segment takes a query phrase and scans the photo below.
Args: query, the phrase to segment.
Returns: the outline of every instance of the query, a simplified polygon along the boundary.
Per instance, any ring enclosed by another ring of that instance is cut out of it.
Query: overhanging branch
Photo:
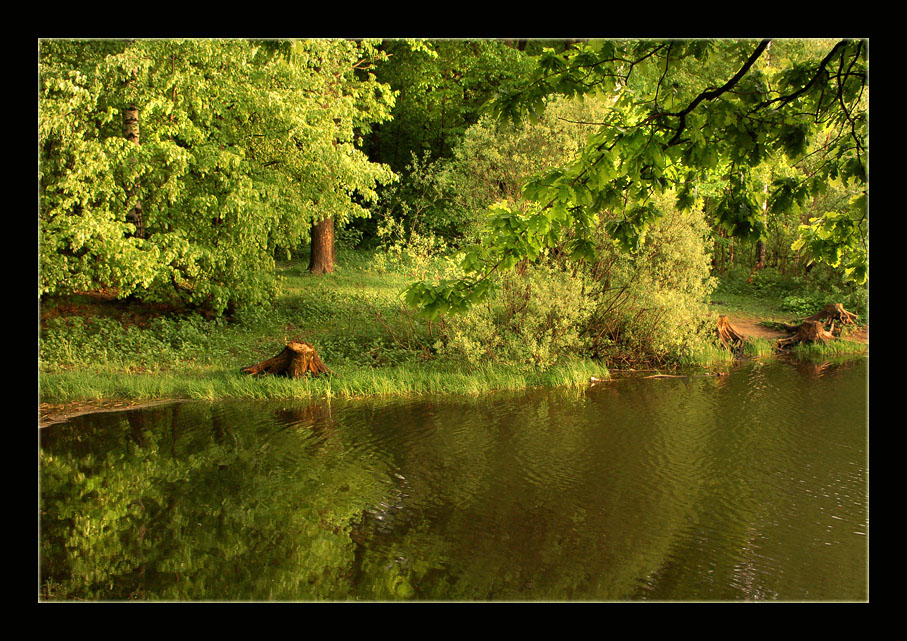
[[[664,116],[673,116],[679,118],[678,128],[671,140],[666,144],[670,147],[677,144],[686,125],[686,117],[705,100],[714,100],[733,88],[746,74],[766,49],[771,41],[766,39],[761,41],[749,58],[733,77],[722,86],[716,89],[710,89],[702,92],[684,109],[679,112],[660,114]]]

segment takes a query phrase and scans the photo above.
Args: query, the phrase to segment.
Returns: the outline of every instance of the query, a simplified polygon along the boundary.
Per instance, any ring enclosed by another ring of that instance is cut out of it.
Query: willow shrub
[[[700,209],[687,212],[678,211],[666,195],[655,204],[664,213],[648,230],[641,248],[636,254],[628,254],[608,241],[602,242],[598,261],[589,270],[601,287],[595,323],[591,329],[595,336],[594,351],[596,355],[633,361],[641,360],[671,362],[683,359],[710,342],[714,327],[706,303],[715,286],[710,267],[711,258],[708,248],[708,226]]]
[[[700,211],[682,212],[675,210],[667,198],[657,204],[665,213],[651,226],[638,253],[630,255],[609,240],[602,224],[598,240],[597,261],[576,264],[549,254],[498,277],[497,295],[459,315],[448,316],[443,323],[444,337],[436,346],[439,352],[478,363],[485,361],[518,363],[544,369],[569,359],[594,357],[604,359],[608,365],[688,363],[712,344],[713,322],[705,302],[715,285],[710,272],[706,222]]]
[[[475,364],[485,361],[525,364],[545,370],[569,357],[580,357],[588,354],[591,343],[587,329],[591,323],[595,309],[595,300],[586,296],[587,282],[556,264],[537,263],[506,275],[502,280],[499,295],[483,304],[473,306],[467,313],[449,318],[445,324],[444,353],[464,357]]]

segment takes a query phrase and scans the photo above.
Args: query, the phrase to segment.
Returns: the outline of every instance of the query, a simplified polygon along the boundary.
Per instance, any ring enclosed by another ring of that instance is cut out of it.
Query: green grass
[[[124,375],[116,372],[82,371],[66,371],[42,374],[39,378],[42,402],[59,403],[70,401],[124,399],[137,401],[176,398],[212,400],[223,399],[280,399],[347,398],[449,393],[473,395],[502,390],[516,390],[541,386],[579,387],[588,385],[591,376],[606,377],[608,372],[601,365],[589,360],[578,360],[542,371],[505,364],[490,364],[473,367],[467,364],[445,361],[419,364],[415,363],[377,368],[346,366],[335,368],[332,375],[294,380],[278,377],[249,377],[239,372],[213,368],[197,370],[195,374],[161,373]]]
[[[750,340],[745,341],[743,347],[743,354],[748,357],[764,357],[774,354],[776,350],[774,344],[774,342],[764,338],[755,338]]]
[[[826,343],[813,343],[793,345],[790,350],[790,354],[800,360],[812,362],[820,362],[844,360],[857,356],[864,356],[867,352],[867,346],[861,343],[844,340],[833,340]]]
[[[39,392],[42,402],[59,403],[71,401],[195,399],[293,399],[440,394],[475,395],[498,390],[517,390],[540,386],[579,387],[588,385],[590,377],[607,378],[606,364],[589,359],[569,359],[544,371],[522,363],[502,362],[468,363],[438,351],[439,327],[421,320],[400,301],[399,292],[415,278],[400,265],[388,270],[376,269],[373,253],[340,250],[337,257],[335,273],[316,277],[307,272],[305,261],[286,261],[277,267],[283,279],[282,293],[271,305],[246,311],[232,322],[203,320],[200,316],[150,314],[138,319],[136,309],[119,303],[92,304],[86,297],[53,301],[42,307],[42,329],[39,340]],[[240,373],[240,368],[276,355],[293,338],[312,343],[334,375],[310,379],[293,380],[271,377],[251,377]],[[780,298],[737,285],[719,288],[712,297],[714,311],[738,313],[769,319],[785,317]],[[711,368],[729,365],[741,356],[716,345],[703,345],[683,356],[677,364],[682,368]],[[791,352],[795,358],[814,360],[845,358],[865,353],[865,345],[837,340],[827,345],[797,346]],[[771,342],[758,339],[744,344],[743,357],[764,357],[775,353]]]
[[[338,252],[336,273],[319,276],[310,275],[301,260],[280,264],[284,292],[270,307],[250,310],[231,323],[176,316],[153,317],[138,325],[112,317],[110,307],[88,306],[79,314],[48,314],[39,340],[39,392],[42,403],[95,400],[224,399],[295,399],[446,393],[477,394],[495,390],[515,390],[538,386],[587,386],[590,376],[607,377],[605,366],[588,359],[574,359],[543,371],[514,363],[486,363],[474,365],[435,354],[438,326],[430,326],[402,304],[398,294],[412,279],[405,271],[376,272],[367,252]],[[334,375],[296,380],[273,377],[251,377],[240,373],[240,368],[276,355],[293,337],[312,343]],[[56,301],[41,312],[51,312],[72,301]]]
[[[768,320],[787,318],[788,314],[781,309],[781,300],[773,297],[757,297],[752,294],[724,291],[720,288],[712,294],[710,306],[712,310],[720,314],[736,314],[763,318]]]

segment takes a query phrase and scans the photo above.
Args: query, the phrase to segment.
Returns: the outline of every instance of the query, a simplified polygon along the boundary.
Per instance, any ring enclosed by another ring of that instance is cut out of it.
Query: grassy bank
[[[340,251],[335,274],[310,276],[304,260],[287,261],[279,266],[284,285],[281,296],[269,307],[251,310],[229,322],[176,313],[159,308],[82,296],[50,301],[41,308],[42,327],[39,344],[39,390],[41,403],[58,404],[77,401],[188,399],[294,399],[437,393],[478,394],[496,390],[516,390],[538,386],[587,386],[591,377],[607,377],[606,364],[590,359],[571,359],[546,369],[489,359],[471,363],[443,352],[439,339],[439,327],[422,321],[401,303],[398,292],[418,275],[377,260],[368,252]],[[291,338],[312,343],[334,375],[314,379],[292,380],[270,377],[255,378],[240,374],[240,368],[276,355]],[[778,299],[738,290],[729,293],[718,290],[713,311],[738,310],[767,319],[785,315]],[[728,366],[736,357],[716,345],[685,356],[681,367]],[[793,355],[812,360],[861,352],[864,346],[836,344],[798,348]],[[773,352],[770,341],[755,338],[745,345],[745,356],[767,356]]]
[[[477,394],[494,390],[511,390],[550,385],[569,386],[588,385],[590,376],[607,376],[603,364],[578,358],[543,371],[502,361],[473,364],[435,353],[439,329],[420,320],[400,303],[398,293],[413,275],[400,270],[377,270],[368,252],[347,252],[339,254],[336,273],[313,277],[307,272],[305,261],[289,261],[278,266],[284,281],[283,294],[268,308],[251,310],[230,322],[169,313],[161,315],[152,308],[82,296],[52,301],[43,306],[39,361],[39,390],[41,403],[122,399],[137,401],[176,398],[207,399],[234,398],[318,398],[433,393]],[[334,375],[315,379],[289,380],[271,377],[253,378],[240,373],[240,368],[273,356],[294,338],[313,344]]]

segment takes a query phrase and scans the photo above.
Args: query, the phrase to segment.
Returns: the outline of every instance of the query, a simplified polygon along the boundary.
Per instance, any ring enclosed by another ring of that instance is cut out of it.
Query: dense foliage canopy
[[[179,41],[141,40],[137,41],[50,41],[41,43],[39,113],[39,241],[40,259],[39,296],[111,287],[120,296],[134,294],[145,299],[189,304],[216,312],[266,301],[274,290],[274,254],[280,248],[294,248],[307,238],[312,223],[330,215],[341,222],[367,214],[365,203],[376,198],[376,186],[395,177],[387,167],[370,161],[360,149],[360,138],[374,122],[388,118],[395,99],[390,88],[376,81],[368,69],[380,56],[371,42],[303,40],[291,44],[201,40]]]
[[[313,224],[330,217],[341,228],[379,208],[392,218],[408,217],[405,229],[419,225],[458,243],[481,240],[463,259],[461,275],[438,282],[417,282],[406,290],[406,300],[430,318],[462,310],[492,294],[499,273],[552,252],[584,261],[603,256],[602,238],[629,255],[642,251],[648,231],[664,213],[665,194],[683,211],[704,204],[718,250],[729,239],[765,243],[772,228],[790,251],[838,269],[848,278],[864,284],[868,274],[868,43],[863,40],[718,40],[491,41],[195,40],[41,41],[39,53],[39,297],[105,289],[119,296],[188,305],[218,314],[269,300],[277,290],[273,261],[306,244]],[[541,141],[506,132],[541,123],[546,110],[558,98],[594,105],[573,123],[585,127],[584,142],[556,162]],[[488,116],[500,122],[501,130],[487,130]],[[358,233],[376,237],[373,223]]]
[[[435,283],[416,283],[406,292],[409,303],[421,307],[428,317],[465,308],[489,295],[495,272],[508,269],[525,259],[535,259],[547,248],[562,247],[577,260],[595,256],[594,233],[603,224],[613,242],[630,252],[639,251],[648,229],[661,214],[653,197],[670,191],[683,210],[693,205],[703,183],[719,183],[715,222],[736,238],[764,238],[766,210],[776,212],[798,207],[837,184],[852,195],[845,207],[824,213],[803,227],[797,246],[807,248],[814,258],[845,269],[849,276],[862,283],[867,278],[868,76],[866,41],[669,41],[592,41],[579,43],[561,53],[547,48],[539,58],[537,72],[516,91],[503,92],[491,103],[495,114],[515,120],[539,117],[552,95],[607,97],[611,106],[576,159],[527,181],[523,194],[531,206],[518,208],[504,202],[492,204],[486,241],[464,258],[467,277]],[[784,160],[798,170],[765,182],[764,167]]]

